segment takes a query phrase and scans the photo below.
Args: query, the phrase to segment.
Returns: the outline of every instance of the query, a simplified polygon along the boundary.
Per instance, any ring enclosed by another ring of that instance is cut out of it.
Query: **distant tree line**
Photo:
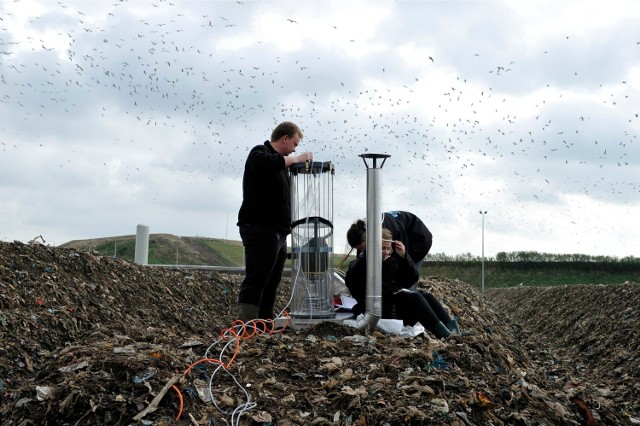
[[[619,258],[615,256],[594,256],[582,254],[571,254],[541,253],[533,251],[517,251],[513,252],[498,252],[495,257],[485,257],[485,261],[490,262],[589,262],[612,263],[623,263],[636,264],[640,263],[640,258],[629,256]],[[449,256],[443,253],[435,253],[428,256],[428,260],[432,261],[455,262],[477,262],[483,259],[479,256],[475,256],[470,253],[459,254],[454,256]]]

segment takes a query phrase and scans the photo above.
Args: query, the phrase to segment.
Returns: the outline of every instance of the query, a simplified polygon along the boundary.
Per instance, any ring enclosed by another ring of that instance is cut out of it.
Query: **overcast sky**
[[[265,141],[279,121],[295,121],[306,134],[298,150],[314,152],[315,160],[333,162],[335,251],[345,251],[347,226],[366,215],[366,171],[360,153],[390,154],[381,172],[383,210],[408,210],[420,216],[435,236],[431,253],[482,253],[482,211],[487,211],[484,224],[485,255],[516,251],[640,257],[640,2],[600,1],[178,1],[48,1],[0,0],[0,241],[27,241],[41,234],[47,244],[58,245],[72,240],[135,234],[138,223],[149,226],[150,232],[240,240],[236,222],[241,200],[241,180],[246,155],[252,147]]]

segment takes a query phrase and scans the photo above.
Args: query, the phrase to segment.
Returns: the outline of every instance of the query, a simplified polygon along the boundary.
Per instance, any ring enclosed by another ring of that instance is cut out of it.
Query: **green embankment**
[[[594,261],[499,261],[491,260],[484,263],[485,289],[523,285],[545,286],[583,284],[609,284],[629,282],[640,282],[640,262]],[[149,264],[232,266],[243,266],[244,262],[242,243],[238,241],[201,237],[179,237],[167,234],[151,234],[149,240]],[[481,288],[482,264],[479,260],[432,261],[428,257],[422,266],[421,276],[426,276],[458,279],[477,288]],[[114,256],[133,262],[135,257],[135,236],[122,236],[118,237],[76,241],[64,244],[63,246],[88,251],[95,251],[103,255]],[[334,257],[334,265],[338,264],[343,256],[337,253]],[[287,260],[286,267],[291,267],[291,261]],[[348,261],[341,268],[346,269]]]
[[[582,284],[606,284],[630,282],[640,282],[640,265],[635,263],[599,262],[500,262],[490,261],[484,263],[485,288],[510,287],[520,285],[548,286]],[[423,263],[422,275],[431,276],[440,276],[460,280],[476,287],[481,287],[482,273],[482,263],[477,261],[448,261],[430,262]]]
[[[236,241],[224,240],[209,239],[205,240],[202,240],[202,243],[211,250],[218,252],[221,258],[225,259],[229,264],[219,266],[239,266],[244,264],[243,248],[240,242]]]

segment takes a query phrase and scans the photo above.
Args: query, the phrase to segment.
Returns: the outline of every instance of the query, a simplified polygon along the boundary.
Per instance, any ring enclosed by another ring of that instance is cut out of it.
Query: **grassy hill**
[[[170,234],[149,234],[149,264],[168,265],[192,265],[244,267],[244,255],[242,242],[238,241],[197,236],[193,237],[177,236]],[[115,257],[134,262],[135,256],[135,235],[98,238],[85,240],[76,240],[65,243],[59,247],[72,248],[84,251],[95,251],[102,255]],[[334,265],[338,264],[345,255],[337,254],[334,257]],[[291,267],[290,260],[286,261],[285,267]]]
[[[608,284],[630,282],[640,282],[640,264],[633,264],[610,262],[486,262],[485,279],[485,288],[510,287],[520,285],[548,286],[582,284]],[[172,265],[193,265],[239,267],[244,267],[243,247],[240,241],[201,237],[181,237],[169,234],[150,234],[149,239],[149,264]],[[421,276],[426,277],[442,277],[450,279],[458,279],[477,288],[481,287],[481,263],[476,261],[433,261],[428,256],[422,267]],[[103,255],[117,257],[134,263],[135,255],[135,235],[121,236],[71,241],[60,246],[85,251],[95,251]],[[334,265],[338,264],[343,256],[337,253],[334,257]],[[286,261],[286,267],[291,267],[290,261]]]
[[[172,265],[176,264],[187,265],[244,266],[242,242],[238,241],[210,238],[197,236],[193,237],[177,236],[169,234],[149,234],[149,264],[159,264]],[[60,246],[66,248],[73,248],[84,251],[95,251],[101,254],[119,258],[133,262],[135,257],[135,235],[122,236],[70,241]]]

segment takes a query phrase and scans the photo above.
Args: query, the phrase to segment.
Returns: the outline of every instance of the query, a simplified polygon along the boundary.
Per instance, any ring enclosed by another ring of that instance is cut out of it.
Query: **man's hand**
[[[313,154],[310,152],[305,152],[295,156],[291,155],[284,156],[285,164],[286,167],[293,165],[291,164],[302,163],[309,161],[309,162],[313,161]]]
[[[296,162],[303,162],[312,161],[313,159],[313,154],[310,152],[305,152],[297,156]]]

